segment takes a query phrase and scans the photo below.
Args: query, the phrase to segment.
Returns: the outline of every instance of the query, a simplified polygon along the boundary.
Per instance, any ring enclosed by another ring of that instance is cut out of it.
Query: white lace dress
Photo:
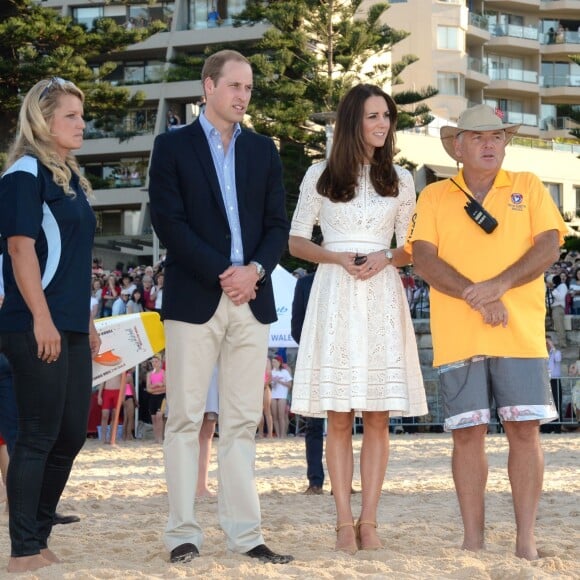
[[[389,266],[367,281],[356,280],[340,266],[332,264],[320,264],[317,269],[306,312],[295,371],[292,400],[292,412],[307,416],[325,416],[326,411],[391,411],[391,416],[420,416],[428,412],[414,331],[403,286],[397,268]],[[365,253],[389,248],[394,230],[399,246],[404,242],[408,226],[414,211],[416,198],[413,180],[409,172],[397,166],[400,184],[398,197],[380,197],[370,183],[368,166],[362,169],[358,187],[354,199],[346,203],[334,203],[316,193],[316,184],[325,166],[324,162],[310,167],[302,182],[299,200],[293,217],[290,235],[311,239],[313,226],[318,222],[323,232],[323,246],[329,250]]]

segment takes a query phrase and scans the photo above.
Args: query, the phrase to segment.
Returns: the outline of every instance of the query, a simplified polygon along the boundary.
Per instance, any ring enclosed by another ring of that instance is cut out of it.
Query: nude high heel
[[[358,520],[355,527],[357,542],[359,549],[369,551],[377,550],[383,547],[380,541],[381,540],[377,540],[378,543],[366,545],[362,545],[360,534],[360,527],[364,525],[372,526],[376,529],[378,527],[376,522],[362,520]]]
[[[358,548],[356,537],[356,528],[354,522],[345,522],[347,523],[337,524],[335,530],[337,534],[337,540],[338,538],[338,534],[341,529],[347,527],[351,527],[355,529],[355,543],[351,546],[340,547],[335,547],[335,550],[347,553],[353,556],[357,552]]]

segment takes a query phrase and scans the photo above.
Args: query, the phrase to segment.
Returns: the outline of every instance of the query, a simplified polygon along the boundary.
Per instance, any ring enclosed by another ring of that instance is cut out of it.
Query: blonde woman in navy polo
[[[92,381],[91,355],[98,353],[100,341],[90,318],[91,263],[95,218],[87,199],[91,189],[71,151],[81,147],[83,140],[83,94],[73,83],[54,77],[39,82],[30,89],[22,104],[17,135],[8,157],[7,168],[0,180],[0,233],[2,241],[5,300],[0,312],[0,346],[12,365],[19,420],[19,428],[7,480],[11,550],[7,572],[27,572],[51,565],[60,559],[47,547],[56,507],[68,479],[74,460],[85,440]]]

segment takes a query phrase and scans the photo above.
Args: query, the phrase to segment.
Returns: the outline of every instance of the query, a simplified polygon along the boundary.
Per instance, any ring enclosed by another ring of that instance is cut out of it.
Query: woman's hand
[[[360,257],[358,254],[351,252],[336,252],[335,255],[336,259],[335,262],[339,265],[343,267],[352,277],[358,278],[364,270],[366,266],[366,262],[360,265],[355,264],[355,258]]]
[[[98,355],[101,345],[101,340],[99,335],[93,323],[91,322],[89,330],[89,341],[91,353],[91,356],[94,357]]]
[[[55,362],[61,354],[61,336],[54,324],[51,318],[34,319],[33,330],[37,346],[37,354],[38,358],[47,363]]]
[[[364,264],[362,264],[356,278],[360,280],[368,280],[384,269],[389,263],[384,251],[377,251],[366,255],[367,259]]]

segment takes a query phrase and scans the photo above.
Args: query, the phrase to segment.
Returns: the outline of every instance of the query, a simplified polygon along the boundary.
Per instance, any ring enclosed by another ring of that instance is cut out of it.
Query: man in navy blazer
[[[253,76],[249,61],[238,52],[227,50],[212,54],[205,63],[201,75],[207,104],[197,120],[188,126],[157,136],[150,168],[150,196],[152,224],[166,250],[163,310],[166,339],[168,417],[164,447],[170,512],[164,540],[174,562],[187,562],[198,555],[204,537],[194,512],[199,450],[198,437],[204,414],[207,393],[214,365],[219,364],[219,518],[229,549],[269,563],[288,563],[293,557],[276,554],[265,545],[261,530],[260,506],[254,476],[255,434],[262,410],[264,361],[267,355],[269,324],[277,319],[270,276],[286,244],[289,232],[280,158],[272,140],[240,127],[251,97]]]
[[[310,484],[304,494],[309,495],[321,495],[323,491],[324,478],[323,455],[324,419],[315,417],[306,417],[306,430],[305,441],[307,468],[307,477]],[[314,279],[314,274],[310,273],[299,277],[295,286],[294,296],[292,306],[291,329],[291,336],[299,344],[308,302]]]

